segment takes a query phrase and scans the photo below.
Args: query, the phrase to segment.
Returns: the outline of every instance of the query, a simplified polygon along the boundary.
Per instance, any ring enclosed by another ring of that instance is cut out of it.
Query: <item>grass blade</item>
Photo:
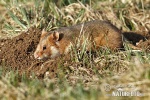
[[[19,20],[17,16],[15,16],[12,12],[8,12],[9,16],[13,19],[16,24],[20,25],[23,29],[27,29],[27,27]]]

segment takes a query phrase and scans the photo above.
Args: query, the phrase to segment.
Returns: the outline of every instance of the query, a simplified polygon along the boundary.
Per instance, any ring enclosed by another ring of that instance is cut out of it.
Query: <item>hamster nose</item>
[[[36,54],[34,54],[34,58],[37,59],[38,57],[38,55]]]
[[[39,53],[37,52],[34,53],[34,58],[37,59],[39,58]]]
[[[42,59],[42,52],[35,52],[34,54],[34,58],[37,59]]]

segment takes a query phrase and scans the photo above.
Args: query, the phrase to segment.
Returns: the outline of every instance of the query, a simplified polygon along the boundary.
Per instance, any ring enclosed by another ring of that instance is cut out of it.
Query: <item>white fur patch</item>
[[[51,46],[50,50],[51,48],[51,58],[53,58],[61,54],[60,53],[59,51],[55,46]]]
[[[59,46],[61,44],[58,42],[55,43]]]

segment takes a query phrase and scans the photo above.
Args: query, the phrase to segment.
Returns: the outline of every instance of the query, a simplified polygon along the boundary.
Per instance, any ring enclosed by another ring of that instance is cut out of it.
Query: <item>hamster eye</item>
[[[46,48],[46,46],[43,46],[43,50],[47,49]]]

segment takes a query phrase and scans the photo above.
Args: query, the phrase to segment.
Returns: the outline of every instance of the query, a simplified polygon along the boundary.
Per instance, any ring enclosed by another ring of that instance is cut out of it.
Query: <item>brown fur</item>
[[[113,25],[110,23],[105,21],[95,20],[93,21],[92,21],[77,25],[68,27],[63,27],[58,29],[54,31],[47,32],[43,31],[41,37],[40,41],[36,50],[34,54],[35,58],[37,58],[40,57],[40,60],[41,59],[45,57],[51,56],[52,54],[52,52],[57,54],[57,56],[61,54],[64,54],[70,43],[75,44],[77,39],[81,39],[82,42],[81,43],[83,42],[85,38],[89,38],[88,39],[90,42],[87,48],[92,47],[100,48],[101,47],[107,47],[114,50],[117,49],[121,48],[123,47],[122,36],[121,31]],[[39,53],[40,54],[42,52],[44,56],[44,52],[46,56],[42,57],[39,56],[42,56],[37,54]],[[46,46],[47,46],[45,50],[43,50],[43,47],[41,47],[45,45]],[[84,38],[81,38],[80,37],[84,36]],[[53,49],[54,51],[50,50]],[[93,48],[91,49],[96,49],[94,48]],[[58,49],[58,53],[57,51]],[[44,41],[46,42],[43,42]]]

